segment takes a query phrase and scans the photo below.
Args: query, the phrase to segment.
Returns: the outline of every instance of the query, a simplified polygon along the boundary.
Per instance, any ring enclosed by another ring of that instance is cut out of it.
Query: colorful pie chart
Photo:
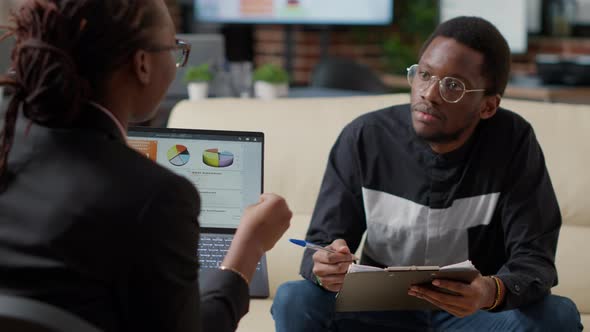
[[[228,167],[232,165],[234,161],[234,157],[233,153],[226,151],[221,151],[216,148],[208,149],[203,152],[203,162],[207,165],[213,167],[219,168]]]
[[[189,162],[190,158],[190,154],[188,150],[185,146],[181,145],[176,145],[174,146],[168,150],[167,155],[169,161],[172,165],[177,166],[183,166],[187,164]]]

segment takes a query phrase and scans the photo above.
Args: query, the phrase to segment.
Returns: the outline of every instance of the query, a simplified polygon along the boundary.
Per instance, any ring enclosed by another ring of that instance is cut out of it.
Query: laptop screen
[[[262,190],[264,138],[263,133],[200,130],[141,128],[130,128],[128,132],[128,144],[148,158],[186,178],[198,188],[201,198],[201,211],[199,219],[201,228],[232,229],[237,228],[243,211],[247,206],[258,202]]]

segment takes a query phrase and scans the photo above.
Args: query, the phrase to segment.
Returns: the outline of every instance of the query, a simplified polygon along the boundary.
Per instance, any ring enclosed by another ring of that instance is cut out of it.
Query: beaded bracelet
[[[500,301],[502,297],[502,290],[499,278],[495,276],[489,276],[487,277],[493,279],[496,285],[496,295],[493,303],[492,306],[483,309],[487,311],[490,311],[496,308],[500,303]]]
[[[249,280],[245,277],[245,275],[236,269],[234,269],[234,268],[221,265],[219,268],[220,270],[224,270],[231,271],[240,276],[248,285],[250,284]]]

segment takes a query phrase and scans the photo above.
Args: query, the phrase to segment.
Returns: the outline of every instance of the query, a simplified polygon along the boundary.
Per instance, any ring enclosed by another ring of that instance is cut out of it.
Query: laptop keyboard
[[[201,234],[198,246],[198,256],[199,264],[201,269],[215,269],[220,266],[232,242],[233,236],[225,235]],[[261,264],[259,261],[255,270],[261,270]]]

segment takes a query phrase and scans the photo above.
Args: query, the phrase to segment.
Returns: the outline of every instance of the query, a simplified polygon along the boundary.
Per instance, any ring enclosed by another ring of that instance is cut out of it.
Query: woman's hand
[[[223,266],[235,269],[241,273],[249,280],[251,280],[259,260],[265,252],[273,248],[276,243],[289,227],[292,214],[285,200],[280,196],[273,194],[262,194],[259,202],[246,208],[242,216],[240,224],[237,230],[229,250],[222,264]]]

